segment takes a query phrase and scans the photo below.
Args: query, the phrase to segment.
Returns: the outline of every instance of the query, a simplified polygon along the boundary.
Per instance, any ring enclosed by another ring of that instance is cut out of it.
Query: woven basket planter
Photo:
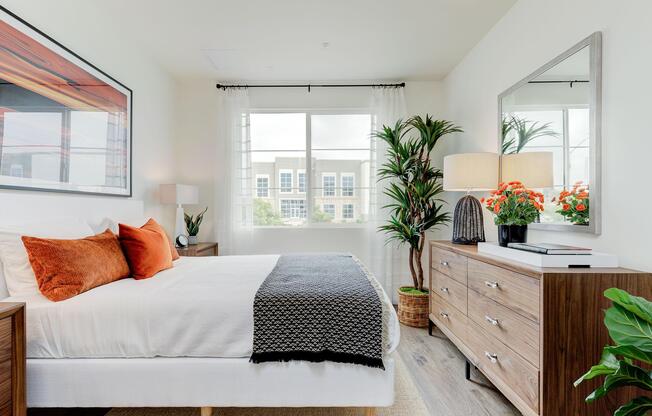
[[[399,322],[408,326],[421,328],[427,327],[429,323],[429,294],[411,294],[402,292],[399,287],[398,293],[399,295],[398,314]]]

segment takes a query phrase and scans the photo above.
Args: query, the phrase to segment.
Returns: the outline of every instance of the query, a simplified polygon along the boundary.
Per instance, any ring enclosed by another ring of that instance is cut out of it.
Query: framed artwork
[[[132,91],[124,85],[6,9],[0,6],[0,188],[122,196],[131,196]]]

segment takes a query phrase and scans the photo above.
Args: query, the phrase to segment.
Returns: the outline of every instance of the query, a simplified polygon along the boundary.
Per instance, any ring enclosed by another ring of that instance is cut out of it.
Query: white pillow
[[[3,227],[0,231],[0,259],[7,288],[10,296],[28,296],[40,293],[38,287],[35,276],[28,258],[27,253],[20,236],[28,236],[45,238],[74,239],[95,235],[90,226],[85,222],[75,218],[62,218],[54,221],[27,224],[9,227]]]

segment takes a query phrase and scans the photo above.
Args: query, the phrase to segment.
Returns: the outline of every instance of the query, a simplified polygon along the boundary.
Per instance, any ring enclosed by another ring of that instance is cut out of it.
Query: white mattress
[[[140,358],[163,357],[207,357],[228,358],[247,357],[251,354],[253,335],[253,320],[252,307],[255,294],[261,284],[274,267],[278,259],[278,255],[257,255],[253,256],[185,257],[175,261],[174,268],[161,272],[153,278],[142,280],[124,279],[92,290],[62,302],[52,302],[39,294],[28,297],[9,297],[7,301],[27,302],[27,358]],[[387,352],[393,351],[399,343],[398,321],[388,298],[384,296],[383,300],[392,312],[388,328]]]

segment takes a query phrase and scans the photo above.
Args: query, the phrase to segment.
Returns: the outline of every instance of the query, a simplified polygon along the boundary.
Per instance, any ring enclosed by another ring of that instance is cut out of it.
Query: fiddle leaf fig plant
[[[386,233],[388,242],[393,241],[409,246],[409,267],[415,290],[422,293],[426,293],[423,288],[424,276],[421,260],[426,240],[426,231],[450,221],[450,214],[443,209],[443,202],[440,196],[443,191],[441,180],[443,176],[442,172],[431,164],[430,154],[441,137],[448,134],[463,131],[448,120],[435,120],[427,114],[425,118],[416,115],[406,121],[398,120],[394,126],[386,126],[373,133],[374,137],[385,142],[387,146],[386,160],[379,170],[379,180],[388,179],[389,183],[383,192],[392,202],[383,208],[390,208],[390,219],[378,229]]]
[[[648,369],[652,362],[652,302],[640,297],[633,296],[623,290],[611,287],[604,292],[605,297],[611,300],[613,305],[606,311],[604,321],[610,336],[616,345],[604,347],[601,360],[574,383],[575,387],[584,381],[599,377],[604,377],[603,384],[590,394],[585,400],[590,403],[605,396],[610,392],[618,388],[626,386],[633,386],[648,392],[652,392],[652,372]],[[615,411],[614,416],[642,416],[652,410],[652,393],[638,396]],[[641,364],[647,368],[640,367],[637,363]]]
[[[199,232],[199,228],[203,220],[204,215],[207,211],[208,207],[206,207],[203,211],[195,216],[184,213],[184,218],[186,226],[187,231],[189,236],[197,236]]]

